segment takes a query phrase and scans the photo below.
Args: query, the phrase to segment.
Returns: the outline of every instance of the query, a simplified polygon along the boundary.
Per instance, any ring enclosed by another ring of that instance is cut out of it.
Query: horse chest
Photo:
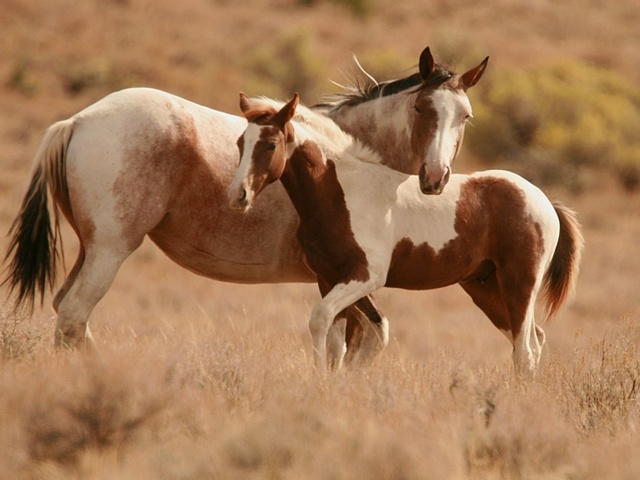
[[[303,222],[298,231],[298,238],[310,267],[316,274],[333,284],[342,282],[347,283],[352,280],[364,281],[369,278],[368,263],[365,252],[357,243],[352,233],[343,231],[339,228],[325,228]]]

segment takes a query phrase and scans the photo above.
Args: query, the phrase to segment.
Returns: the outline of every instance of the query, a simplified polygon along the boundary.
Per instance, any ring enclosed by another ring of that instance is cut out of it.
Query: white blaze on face
[[[434,168],[443,171],[450,165],[456,155],[467,118],[471,115],[471,104],[466,94],[457,92],[447,88],[442,88],[435,91],[431,96],[433,107],[437,113],[438,122],[435,135],[427,151],[425,161],[429,160]]]
[[[261,127],[257,124],[249,123],[243,135],[243,147],[242,156],[240,160],[238,169],[229,187],[228,192],[229,201],[233,204],[242,200],[246,203],[245,208],[250,206],[253,195],[251,188],[251,173],[253,165],[252,157],[255,146],[260,137],[260,131]]]

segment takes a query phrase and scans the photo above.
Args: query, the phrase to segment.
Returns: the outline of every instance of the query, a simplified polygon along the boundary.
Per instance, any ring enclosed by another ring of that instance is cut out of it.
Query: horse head
[[[294,115],[300,98],[296,92],[292,99],[279,110],[263,105],[255,107],[244,93],[240,93],[240,107],[249,124],[237,142],[240,154],[240,162],[237,172],[228,189],[228,199],[232,208],[244,211],[250,208],[253,200],[266,186],[279,179],[283,172],[287,161],[287,144],[292,140],[294,135],[293,128],[289,122]]]
[[[488,56],[477,66],[461,75],[456,75],[443,66],[435,62],[428,46],[421,54],[419,64],[420,85],[415,89],[415,98],[412,106],[411,137],[411,145],[412,155],[420,158],[419,178],[421,191],[426,194],[441,194],[451,175],[451,165],[461,148],[466,123],[472,116],[471,104],[465,92],[479,81],[488,63]]]

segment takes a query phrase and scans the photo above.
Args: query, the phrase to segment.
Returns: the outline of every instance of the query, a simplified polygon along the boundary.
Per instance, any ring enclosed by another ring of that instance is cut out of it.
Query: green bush
[[[535,181],[546,183],[562,183],[576,190],[588,186],[595,172],[604,170],[615,173],[627,189],[636,189],[640,182],[640,136],[638,132],[640,121],[640,88],[630,83],[620,75],[595,66],[579,62],[568,62],[563,64],[519,70],[502,70],[489,76],[478,87],[479,97],[474,98],[474,126],[468,129],[468,144],[472,152],[485,161],[503,163]]]

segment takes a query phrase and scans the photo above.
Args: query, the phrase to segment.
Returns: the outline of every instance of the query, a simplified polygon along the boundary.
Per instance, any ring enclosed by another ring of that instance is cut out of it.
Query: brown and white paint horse
[[[9,261],[5,283],[16,293],[16,304],[32,306],[38,293],[42,302],[47,287],[53,288],[57,270],[59,209],[63,213],[79,238],[78,258],[52,301],[56,315],[55,344],[76,347],[93,342],[88,324],[91,311],[108,290],[122,262],[140,245],[146,235],[170,258],[188,270],[215,280],[242,283],[315,282],[315,276],[306,266],[295,233],[300,222],[283,189],[277,186],[264,194],[247,216],[229,209],[226,192],[237,167],[237,139],[247,125],[245,118],[216,111],[158,90],[138,88],[116,92],[66,120],[53,124],[48,130],[35,157],[29,187],[13,225],[11,242],[5,261]],[[366,131],[377,127],[395,133],[386,138],[366,138],[373,148],[381,147],[381,161],[393,168],[418,171],[423,161],[441,162],[429,149],[432,140],[450,136],[449,144],[461,141],[460,129],[432,116],[440,113],[432,108],[413,112],[413,106],[428,101],[450,72],[435,63],[428,48],[420,56],[420,72],[405,79],[384,83],[325,106],[321,109],[344,126]],[[382,147],[395,142],[398,149],[411,147],[416,153],[413,164],[396,163],[399,157]],[[379,322],[386,321],[370,299],[362,299],[358,309]],[[486,62],[455,79],[470,86],[480,78]],[[466,106],[464,94],[445,99],[446,107],[455,112]],[[372,116],[378,102],[384,105],[384,115]],[[374,122],[380,125],[357,126],[358,122]],[[48,209],[49,193],[53,201],[53,212]]]
[[[444,66],[435,62],[428,46],[422,53],[419,60],[419,72],[399,80],[379,84],[372,79],[362,87],[355,86],[350,93],[337,95],[338,102],[314,106],[314,110],[323,112],[331,118],[346,132],[372,148],[382,156],[384,163],[401,172],[419,175],[420,187],[424,194],[438,194],[442,192],[451,174],[451,165],[456,157],[462,144],[465,126],[472,113],[470,102],[466,92],[480,80],[488,63],[488,56],[479,65],[461,75],[457,75]],[[393,166],[388,162],[394,157]]]
[[[250,123],[238,142],[241,154],[240,167],[228,191],[231,206],[246,212],[268,184],[280,179],[301,219],[297,234],[310,268],[316,273],[326,295],[312,310],[310,324],[317,368],[325,368],[327,333],[337,314],[348,305],[384,286],[420,290],[433,289],[459,283],[481,309],[512,343],[514,363],[518,372],[533,374],[539,362],[545,334],[534,322],[534,305],[539,293],[544,291],[548,316],[554,315],[575,288],[583,241],[578,223],[572,211],[558,204],[552,204],[538,188],[513,173],[497,170],[465,175],[451,175],[447,188],[438,196],[421,195],[418,177],[404,174],[381,165],[364,161],[371,151],[336,127],[328,132],[325,122],[318,118],[321,128],[314,128],[314,113],[301,107],[304,122],[291,121],[298,103],[297,94],[279,110],[262,101],[249,99],[241,94],[240,107]]]

